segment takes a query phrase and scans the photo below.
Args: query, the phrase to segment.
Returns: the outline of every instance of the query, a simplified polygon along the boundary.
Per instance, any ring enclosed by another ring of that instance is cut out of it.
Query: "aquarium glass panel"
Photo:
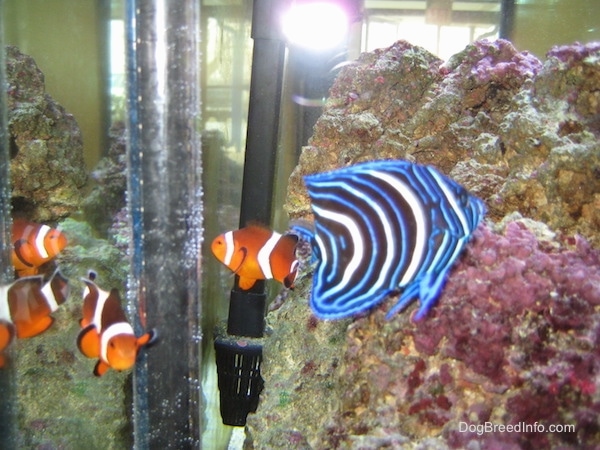
[[[366,52],[381,53],[400,40],[425,48],[436,69],[476,41],[506,39],[517,49],[544,62],[553,46],[600,41],[600,2],[596,0],[331,0],[346,13],[341,37],[325,49],[325,38],[314,40],[317,25],[330,32],[339,25],[314,13],[298,29],[299,15],[285,23],[286,7],[311,1],[227,0],[0,0],[0,297],[0,448],[68,448],[115,449],[166,445],[172,435],[160,427],[181,427],[171,442],[190,447],[242,449],[245,427],[222,425],[214,340],[226,327],[236,275],[214,257],[209,244],[220,234],[235,229],[260,209],[262,225],[284,234],[302,206],[289,201],[305,188],[301,176],[292,174],[302,156],[315,173],[333,162],[311,160],[311,146],[321,141],[333,146],[331,160],[354,161],[374,150],[433,144],[436,122],[422,132],[427,142],[397,134],[364,147],[365,136],[395,134],[364,112],[377,107],[382,115],[406,99],[388,98],[389,104],[374,106],[370,101],[386,81],[384,75],[347,84],[343,93],[330,91],[337,77]],[[283,416],[297,392],[280,385],[274,394],[268,378],[261,379],[262,344],[274,329],[283,325],[268,318],[269,331],[259,344],[233,339],[252,356],[234,367],[248,368],[254,377],[244,392],[259,386]],[[266,123],[275,124],[274,168],[254,167],[246,149]],[[289,301],[308,303],[308,289],[303,297],[274,280],[264,282],[266,305],[258,307],[259,320]],[[283,75],[254,64],[256,38],[284,42]],[[280,107],[269,110],[253,129],[249,118],[252,102],[271,101],[264,92],[251,97],[252,74],[278,89]],[[134,357],[109,358],[108,341],[112,333],[133,336]],[[561,124],[561,142],[590,139],[581,125],[566,118]],[[272,14],[279,30],[252,30],[255,7]],[[253,189],[273,198],[268,209],[244,200]],[[106,315],[120,325],[102,340],[98,330],[106,307]],[[354,119],[355,132],[334,140],[335,132]],[[300,334],[311,333],[320,321],[307,315]],[[295,367],[304,377],[316,373],[314,361]],[[295,432],[285,436],[275,423],[268,425],[291,442],[303,442]],[[339,108],[342,119],[321,116],[327,108]],[[261,436],[252,436],[257,447],[271,435],[266,426]],[[345,333],[324,341],[334,346],[346,340]],[[270,417],[259,400],[255,417]],[[469,98],[474,104],[474,121],[484,102]],[[284,360],[268,360],[270,368],[284,366]],[[572,211],[572,220],[591,211]],[[496,88],[485,93],[495,102]],[[592,101],[576,107],[595,107]],[[321,351],[307,346],[304,353]],[[411,121],[410,110],[402,120]]]
[[[202,227],[200,130],[200,3],[183,0],[165,11],[165,1],[144,2],[160,27],[144,26],[139,16],[137,32],[155,33],[158,51],[142,65],[144,81],[160,81],[133,101],[136,107],[157,98],[179,99],[157,115],[163,144],[152,153],[157,138],[135,154],[145,156],[139,177],[128,156],[131,123],[143,138],[152,129],[143,113],[132,119],[133,106],[127,107],[128,80],[127,49],[139,42],[140,50],[149,41],[128,32],[125,1],[1,1],[3,83],[2,119],[1,172],[9,160],[12,183],[7,194],[8,177],[1,175],[0,219],[3,277],[0,281],[1,343],[5,344],[9,319],[11,343],[1,357],[0,384],[2,391],[2,448],[142,448],[164,438],[193,447],[199,445],[201,413],[199,358],[202,335],[199,325],[200,296],[199,289]],[[165,430],[174,415],[185,424],[175,432]],[[136,273],[130,261],[145,250],[140,259],[143,269]],[[133,208],[140,213],[138,234],[133,233]],[[143,202],[132,192],[146,180]],[[180,370],[177,382],[170,382],[166,371]],[[156,388],[159,378],[169,383],[169,389]],[[15,243],[11,259],[4,258],[10,249],[5,243]],[[143,358],[152,347],[156,351],[154,360]],[[177,61],[163,67],[163,74],[156,67],[177,57]],[[173,351],[173,336],[184,342]],[[148,175],[149,165],[157,163],[155,174]],[[164,349],[174,362],[165,365]],[[160,166],[162,160],[174,161],[171,166]],[[153,219],[152,205],[161,210]],[[165,184],[165,189],[156,189],[156,181]],[[142,397],[147,403],[138,409]],[[165,76],[169,85],[159,83]]]

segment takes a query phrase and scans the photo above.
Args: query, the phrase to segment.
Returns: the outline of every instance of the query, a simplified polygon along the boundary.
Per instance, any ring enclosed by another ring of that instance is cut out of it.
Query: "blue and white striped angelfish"
[[[414,319],[421,319],[434,304],[439,296],[449,270],[485,214],[485,206],[481,200],[469,194],[463,187],[431,167],[414,164],[399,160],[383,160],[358,164],[346,168],[304,177],[315,219],[312,240],[313,253],[317,259],[310,304],[316,316],[325,319],[344,318],[372,308],[390,295],[403,290],[398,302],[387,314],[388,318],[405,307],[418,297],[421,305]],[[297,229],[298,233],[306,235],[306,229]]]

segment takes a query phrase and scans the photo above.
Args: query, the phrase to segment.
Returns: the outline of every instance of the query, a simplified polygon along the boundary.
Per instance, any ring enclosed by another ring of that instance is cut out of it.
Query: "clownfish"
[[[285,288],[292,288],[297,275],[298,261],[295,254],[298,237],[290,234],[283,235],[263,227],[255,225],[251,225],[235,231],[230,231],[220,235],[214,239],[211,245],[211,249],[215,257],[232,271],[239,276],[239,287],[244,290],[250,290],[257,280],[274,279],[284,284]]]
[[[21,219],[14,219],[12,228],[13,240],[12,263],[19,277],[24,276],[36,275],[40,266],[46,263],[52,259],[66,247],[67,241],[65,235],[56,229],[53,229],[46,225],[34,223]]]
[[[0,368],[5,365],[6,359],[2,353],[15,338],[28,338],[36,336],[48,329],[55,320],[49,315],[56,310],[67,299],[69,292],[68,280],[57,271],[52,276],[45,284],[42,276],[23,277],[8,285],[0,286]]]
[[[139,349],[156,342],[157,334],[153,329],[139,337],[135,336],[133,328],[128,322],[121,306],[121,298],[117,289],[113,289],[109,292],[102,290],[94,283],[95,273],[91,272],[88,279],[82,279],[86,286],[83,292],[83,318],[79,321],[82,328],[77,338],[77,345],[82,354],[89,358],[99,358],[93,372],[95,376],[101,376],[110,368],[119,371],[130,369],[134,366]]]

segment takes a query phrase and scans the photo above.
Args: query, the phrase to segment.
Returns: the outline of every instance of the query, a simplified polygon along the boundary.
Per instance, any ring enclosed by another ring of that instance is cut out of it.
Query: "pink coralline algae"
[[[393,448],[395,444],[418,448],[504,448],[525,449],[548,448],[596,448],[600,441],[600,329],[600,252],[583,237],[553,233],[545,225],[514,215],[500,224],[482,223],[451,272],[438,302],[423,320],[412,320],[417,304],[387,321],[384,314],[397,299],[391,298],[367,314],[349,321],[315,321],[306,302],[290,299],[269,316],[274,332],[265,345],[265,370],[266,390],[260,399],[268,415],[249,416],[249,429],[269,440],[255,448],[283,445],[282,437],[291,430],[307,439],[295,448]],[[574,426],[573,430],[550,433],[529,430],[509,433],[492,429],[480,434],[477,427],[497,425],[514,427],[562,425]],[[278,399],[278,389],[269,388],[269,381],[291,392],[289,408],[269,405]],[[296,287],[302,299],[308,294],[310,277],[301,276]],[[279,424],[282,430],[272,429],[273,422]]]
[[[571,65],[574,63],[582,61],[587,58],[596,56],[600,50],[600,42],[591,42],[591,43],[584,45],[580,43],[576,43],[572,45],[566,45],[554,47],[548,52],[547,57],[550,58],[555,58],[567,65]]]
[[[500,40],[494,41],[476,41],[472,46],[467,47],[464,51],[451,58],[448,62],[441,66],[441,71],[446,75],[450,74],[454,77],[460,76],[465,77],[473,76],[479,83],[498,82],[507,83],[507,80],[514,79],[513,83],[520,85],[524,80],[533,78],[542,69],[542,63],[534,56],[526,52],[518,52],[509,42]],[[461,69],[456,71],[457,67]]]
[[[591,248],[585,239],[577,236],[569,247],[557,247],[539,240],[519,222],[512,222],[507,225],[503,236],[497,236],[487,227],[480,227],[460,264],[455,269],[455,273],[464,273],[463,277],[452,276],[445,287],[444,295],[457,301],[459,305],[443,301],[430,315],[429,320],[418,322],[414,338],[417,350],[429,354],[438,351],[441,339],[445,338],[448,344],[443,351],[454,357],[465,358],[475,367],[484,364],[477,372],[502,378],[506,375],[494,370],[495,347],[506,348],[504,341],[510,335],[511,321],[521,321],[523,315],[537,314],[545,317],[553,328],[563,330],[578,329],[583,327],[596,306],[600,305],[600,264],[599,253]],[[484,363],[471,350],[473,338],[489,353]],[[469,335],[469,347],[461,351],[461,345]],[[447,315],[445,308],[454,308],[458,306],[460,310]],[[510,310],[510,319],[501,315]]]
[[[454,448],[466,448],[472,440],[489,446],[502,445],[517,448],[542,448],[600,443],[600,425],[589,418],[600,413],[600,314],[600,251],[594,249],[581,237],[545,239],[538,236],[526,226],[531,221],[509,221],[501,232],[495,232],[487,226],[480,226],[462,258],[452,271],[438,304],[425,319],[413,323],[408,316],[387,324],[383,319],[385,305],[375,311],[371,317],[359,319],[350,326],[347,368],[356,367],[360,358],[376,361],[381,365],[400,368],[390,377],[383,391],[368,382],[367,394],[362,390],[360,399],[349,394],[349,410],[368,399],[361,421],[372,424],[375,417],[382,422],[397,420],[399,428],[415,437],[423,437],[435,430]],[[458,423],[482,423],[488,421],[503,424],[534,423],[575,425],[573,433],[487,433],[483,435],[458,431]],[[351,391],[364,384],[358,372],[350,370],[344,383]],[[396,399],[396,408],[391,416],[386,404],[392,394]],[[400,349],[386,358],[381,355],[389,348]]]

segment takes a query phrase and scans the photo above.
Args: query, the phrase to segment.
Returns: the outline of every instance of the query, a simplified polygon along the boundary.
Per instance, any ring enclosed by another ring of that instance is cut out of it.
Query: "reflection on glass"
[[[361,51],[368,51],[389,46],[391,42],[402,39],[423,47],[442,59],[446,59],[462,50],[467,44],[482,38],[494,39],[498,37],[501,0],[492,0],[473,2],[454,2],[445,0],[428,2],[422,1],[411,2],[407,1],[389,2],[366,0]]]

